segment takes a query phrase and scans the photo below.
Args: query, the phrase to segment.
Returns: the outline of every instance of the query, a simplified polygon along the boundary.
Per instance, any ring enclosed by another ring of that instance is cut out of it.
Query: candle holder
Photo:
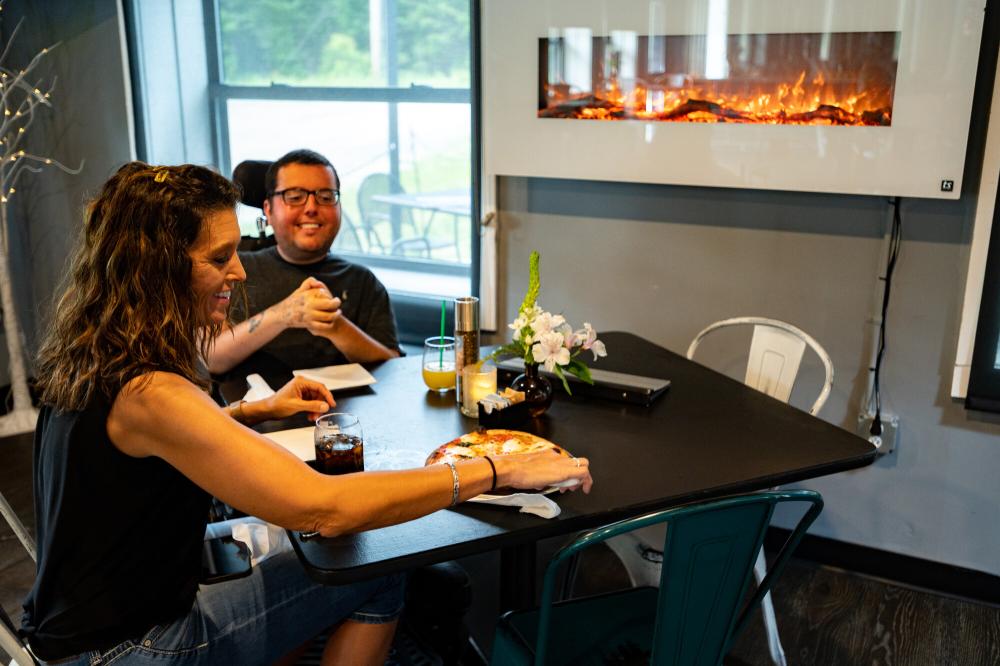
[[[463,415],[471,417],[479,417],[478,401],[486,396],[497,391],[497,367],[492,364],[484,364],[480,366],[470,365],[463,367],[462,372],[460,409]]]

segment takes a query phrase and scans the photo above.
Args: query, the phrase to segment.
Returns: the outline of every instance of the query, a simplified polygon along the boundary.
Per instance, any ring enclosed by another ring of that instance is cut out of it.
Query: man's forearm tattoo
[[[262,322],[263,318],[263,313],[259,313],[253,317],[249,321],[249,325],[248,332],[252,333],[259,327]]]

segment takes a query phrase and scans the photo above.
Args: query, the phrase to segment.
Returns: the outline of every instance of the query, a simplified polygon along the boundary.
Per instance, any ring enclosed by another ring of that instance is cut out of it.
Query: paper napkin
[[[290,451],[300,459],[304,461],[315,459],[314,436],[314,426],[296,428],[266,433],[262,435]]]
[[[560,514],[561,510],[558,504],[541,494],[535,493],[517,493],[509,495],[480,495],[468,501],[487,504],[520,507],[520,512],[533,514],[542,518],[549,519],[556,517]]]
[[[247,384],[250,388],[242,399],[250,402],[265,399],[271,396],[275,393],[263,378],[258,374],[251,374],[246,377]]]
[[[209,524],[206,529],[206,539],[214,538],[231,535],[234,540],[244,543],[250,551],[252,566],[256,566],[267,558],[292,548],[284,529],[256,518],[250,517],[243,517]]]

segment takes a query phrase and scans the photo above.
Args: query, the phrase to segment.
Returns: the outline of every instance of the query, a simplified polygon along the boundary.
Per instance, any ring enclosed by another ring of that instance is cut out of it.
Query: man
[[[367,269],[329,254],[341,224],[339,178],[332,164],[320,154],[305,149],[291,151],[272,164],[265,176],[266,197],[262,209],[275,234],[276,246],[239,255],[247,274],[246,288],[249,310],[247,319],[217,336],[207,362],[212,373],[226,372],[258,350],[271,354],[291,368],[312,367],[348,362],[380,361],[400,355],[388,294],[376,277]]]

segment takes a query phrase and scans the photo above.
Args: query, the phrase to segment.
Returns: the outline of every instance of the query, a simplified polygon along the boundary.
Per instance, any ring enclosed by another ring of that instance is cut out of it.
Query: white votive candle
[[[466,416],[478,417],[478,401],[488,395],[497,391],[497,369],[495,365],[485,364],[479,368],[480,372],[476,372],[476,367],[471,365],[463,368],[462,394],[461,411]]]

